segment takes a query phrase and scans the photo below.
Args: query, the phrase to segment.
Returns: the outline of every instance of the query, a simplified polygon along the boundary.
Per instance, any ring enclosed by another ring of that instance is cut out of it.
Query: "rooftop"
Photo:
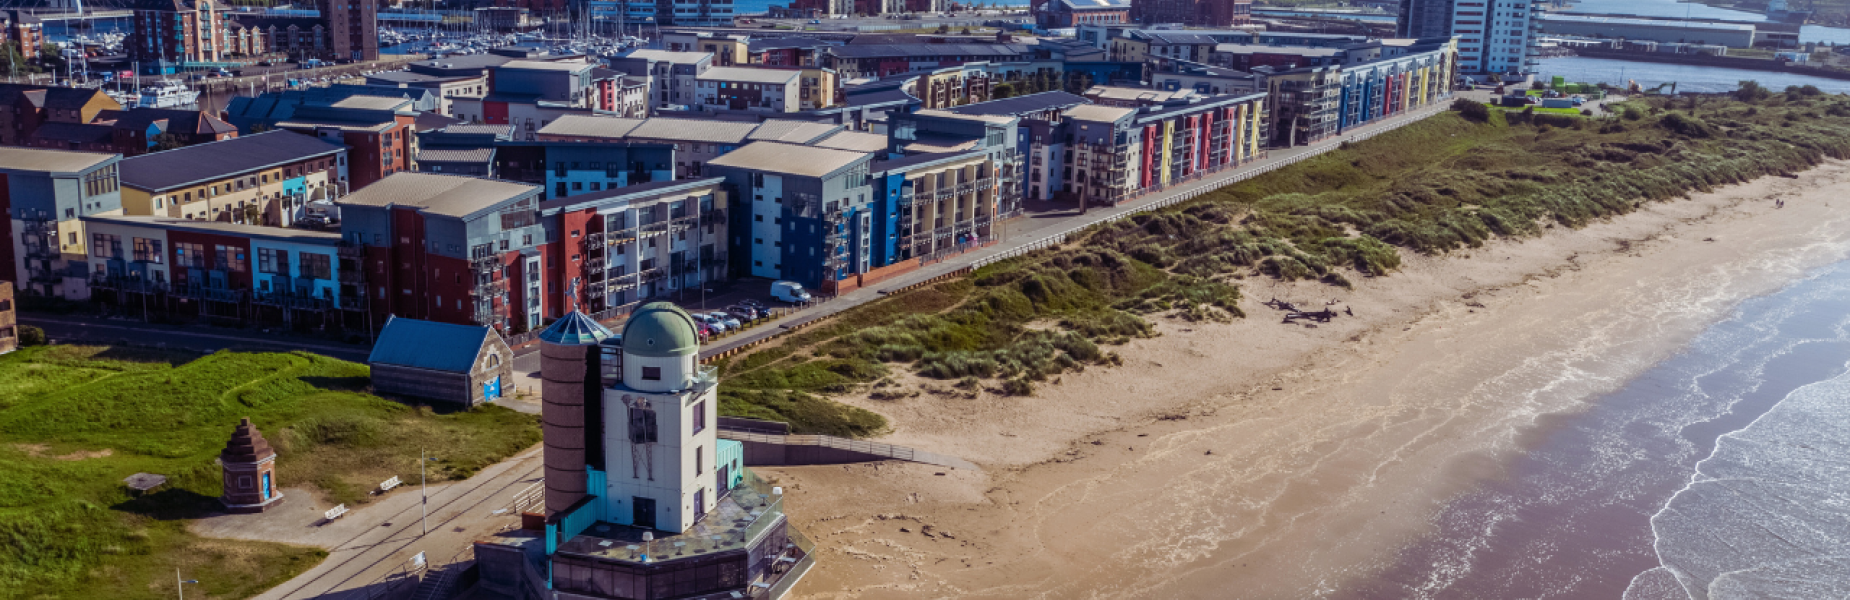
[[[1197,94],[1194,90],[1190,89],[1169,91],[1117,86],[1094,86],[1086,91],[1087,96],[1113,100],[1158,103],[1180,98],[1185,98]]]
[[[754,129],[747,139],[755,141],[764,140],[797,143],[811,143],[842,129],[840,125],[788,120],[767,120]]]
[[[709,167],[728,167],[812,177],[824,177],[841,169],[871,157],[869,153],[765,141],[752,143],[707,162]]]
[[[67,173],[78,173],[119,155],[110,153],[82,152],[13,147],[0,147],[0,170],[39,171]]]
[[[458,163],[485,164],[492,160],[495,151],[494,147],[472,148],[455,148],[433,147],[426,146],[420,149],[416,158],[419,163]]]
[[[753,128],[739,123],[699,119],[677,118],[658,118],[649,118],[630,132],[629,137],[636,138],[675,140],[738,144],[745,142]]]
[[[371,364],[399,365],[446,372],[469,372],[491,328],[483,326],[471,326],[396,317],[389,319],[379,335],[367,362]]]
[[[344,205],[387,207],[398,206],[415,207],[429,213],[464,218],[539,191],[539,187],[519,183],[475,177],[408,172],[399,172],[352,193],[338,202]]]
[[[801,71],[734,67],[713,67],[698,75],[697,79],[703,81],[714,81],[743,82],[786,85],[793,84],[801,75]]]
[[[541,135],[574,136],[619,139],[628,135],[639,126],[644,123],[644,119],[636,119],[583,115],[563,115],[543,127],[537,133]]]
[[[918,111],[912,114],[923,116],[992,123],[1014,123],[1018,117],[992,114],[963,114],[940,109],[927,109]]]
[[[1233,54],[1273,54],[1310,57],[1332,57],[1345,52],[1346,48],[1334,47],[1315,47],[1283,46],[1259,44],[1222,43],[1215,46],[1215,52]]]
[[[423,83],[466,80],[481,77],[477,75],[452,75],[446,76],[425,74],[406,71],[391,71],[375,73],[366,77],[366,79],[397,83]]]
[[[939,44],[914,43],[910,44],[882,44],[837,46],[826,49],[832,55],[843,58],[869,58],[907,56],[939,56],[950,55],[970,57],[1013,57],[1028,53],[1026,45],[1006,44]]]
[[[822,139],[811,143],[811,145],[827,148],[860,152],[881,152],[886,149],[888,140],[887,136],[863,132],[844,130]]]
[[[470,135],[509,135],[512,130],[513,125],[501,124],[458,123],[447,126],[443,129],[444,133]]]
[[[944,111],[964,115],[1013,116],[1021,116],[1038,112],[1091,103],[1083,97],[1063,91],[1048,91],[1009,98],[951,107]]]
[[[679,534],[664,534],[658,531],[600,521],[593,524],[582,533],[560,544],[557,552],[636,563],[665,561],[672,559],[748,548],[751,542],[785,519],[782,495],[773,494],[769,486],[747,469],[742,481],[716,502],[714,508],[687,530]],[[643,541],[643,533],[654,533],[655,540]]]
[[[710,58],[710,54],[705,52],[680,52],[661,50],[639,49],[618,58],[633,58],[675,63],[693,63]]]
[[[575,72],[591,69],[597,66],[590,63],[571,61],[559,61],[513,60],[498,66],[503,69],[546,71]]]
[[[550,211],[561,208],[570,210],[574,207],[596,204],[607,204],[616,200],[631,200],[648,199],[671,192],[697,189],[723,183],[723,178],[712,177],[701,179],[690,179],[655,181],[629,185],[598,192],[593,192],[548,200],[541,203],[541,210]]]
[[[111,223],[121,225],[218,234],[243,237],[333,246],[341,241],[340,233],[298,229],[240,224],[218,221],[211,221],[159,216],[84,216],[83,220],[89,222]]]
[[[332,156],[344,151],[344,147],[313,137],[289,131],[262,132],[225,140],[193,145],[129,158],[120,163],[120,176],[122,185],[155,192],[233,177],[249,172],[322,156]]]
[[[395,97],[356,95],[331,103],[331,107],[377,110],[405,110],[410,108],[412,101],[401,97]]]
[[[1083,105],[1068,110],[1065,114],[1067,118],[1078,120],[1113,122],[1135,113],[1135,109],[1120,107],[1112,107],[1096,105]]]

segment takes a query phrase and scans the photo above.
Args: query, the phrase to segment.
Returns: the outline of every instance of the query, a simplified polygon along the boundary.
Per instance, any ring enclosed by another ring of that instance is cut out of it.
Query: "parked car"
[[[800,303],[809,301],[811,297],[800,283],[792,281],[774,281],[771,286],[770,294],[775,299],[791,303]]]
[[[728,313],[720,311],[716,311],[708,314],[729,329],[739,329],[742,325],[741,321],[732,315]]]
[[[742,305],[733,305],[725,308],[728,313],[746,321],[756,320],[764,316],[760,311],[751,307]]]
[[[689,314],[698,322],[703,323],[712,329],[715,333],[721,333],[726,332],[727,328],[724,322],[708,314],[698,313]]]
[[[762,302],[755,299],[744,299],[739,302],[739,305],[753,309],[762,315],[768,315],[768,307]]]
[[[706,323],[697,321],[696,324],[698,328],[698,332],[703,341],[708,338],[713,334],[713,330]]]

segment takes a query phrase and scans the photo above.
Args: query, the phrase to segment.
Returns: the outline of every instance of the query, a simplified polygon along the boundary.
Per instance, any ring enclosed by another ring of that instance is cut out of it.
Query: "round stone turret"
[[[540,333],[542,418],[545,501],[548,514],[568,509],[587,494],[586,466],[592,457],[587,454],[594,442],[591,438],[600,435],[594,416],[587,413],[601,399],[599,342],[612,335],[607,329],[581,312],[573,311],[556,321]]]
[[[658,302],[644,305],[632,314],[624,326],[622,339],[623,359],[623,382],[626,387],[643,392],[674,392],[688,388],[696,372],[699,349],[698,325],[687,312],[670,303]]]

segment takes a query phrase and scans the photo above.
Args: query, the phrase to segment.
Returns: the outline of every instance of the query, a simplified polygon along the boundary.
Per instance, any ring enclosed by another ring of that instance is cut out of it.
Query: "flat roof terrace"
[[[559,545],[557,552],[639,564],[653,564],[685,558],[749,549],[760,537],[785,520],[782,495],[772,493],[770,487],[747,471],[742,481],[719,500],[712,509],[685,532],[665,535],[657,530],[599,521],[586,528],[584,532]],[[663,536],[650,540],[643,540],[644,533]]]

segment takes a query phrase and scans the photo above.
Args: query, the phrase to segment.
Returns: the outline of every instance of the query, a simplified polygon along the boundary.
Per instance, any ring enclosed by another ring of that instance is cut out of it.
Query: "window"
[[[298,257],[300,263],[299,276],[301,277],[326,280],[332,279],[331,268],[331,255],[321,254],[301,253]]]
[[[99,233],[93,234],[92,255],[105,258],[121,258],[122,251],[120,237],[114,234],[104,234]]]
[[[246,252],[243,248],[234,246],[215,245],[214,268],[233,272],[244,272],[247,268],[247,259]]]
[[[645,366],[646,367],[642,367],[642,379],[646,381],[661,381],[661,368]]]
[[[163,261],[161,240],[144,238],[133,238],[134,261],[161,264]]]
[[[203,244],[189,243],[175,243],[176,265],[185,268],[205,268],[205,253]]]
[[[269,248],[259,248],[257,253],[259,261],[258,269],[260,273],[289,276],[288,251]]]
[[[694,455],[694,474],[698,475],[702,474],[704,470],[703,451],[703,447],[698,447],[697,445]],[[696,512],[699,512],[700,507],[696,505]]]

